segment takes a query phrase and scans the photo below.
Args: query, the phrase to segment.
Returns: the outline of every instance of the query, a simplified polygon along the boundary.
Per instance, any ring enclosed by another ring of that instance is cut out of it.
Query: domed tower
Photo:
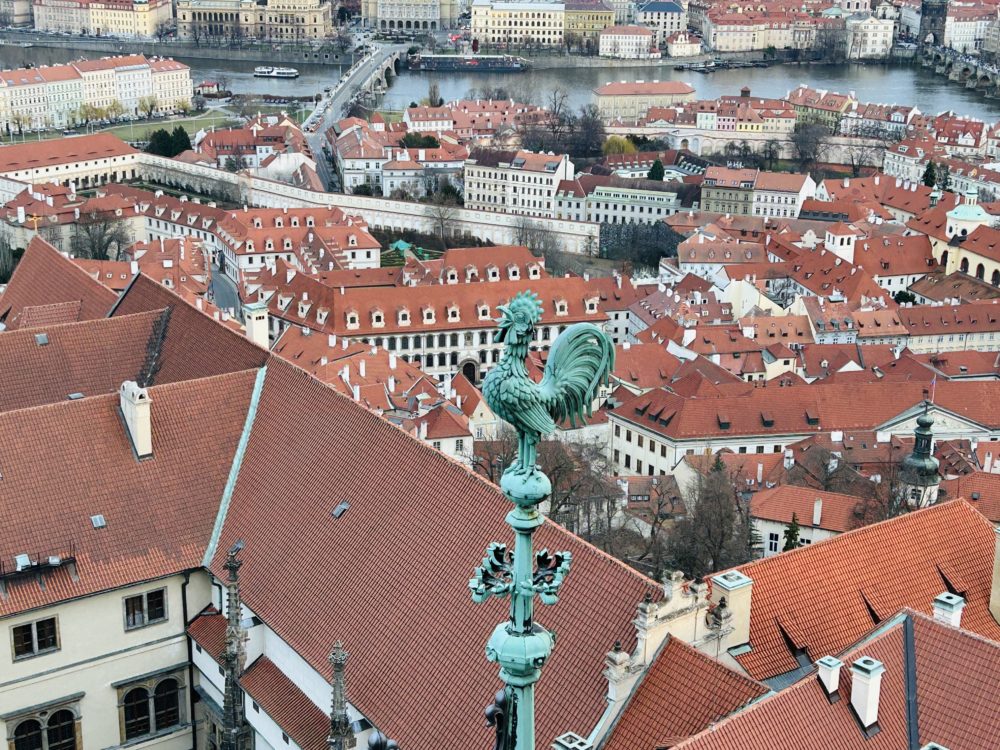
[[[932,432],[933,419],[929,412],[930,402],[925,402],[925,412],[918,417],[915,432],[915,445],[912,453],[903,460],[901,470],[902,490],[905,499],[911,508],[927,507],[937,500],[940,477],[938,472],[939,462],[932,454],[933,437]]]

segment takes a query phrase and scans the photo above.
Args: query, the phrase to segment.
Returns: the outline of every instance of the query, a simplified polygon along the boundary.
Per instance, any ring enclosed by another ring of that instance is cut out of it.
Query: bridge
[[[359,97],[384,92],[391,85],[392,79],[401,72],[405,63],[406,45],[375,45],[361,58],[357,59],[332,87],[330,92],[303,125],[308,142],[317,162],[317,170],[326,187],[330,186],[332,174],[324,152],[326,130],[346,114],[352,102]]]
[[[935,73],[946,76],[951,80],[959,83],[970,89],[978,90],[988,95],[995,96],[1000,95],[1000,69],[995,65],[951,49],[938,46],[924,45],[921,62],[924,67],[933,68]]]

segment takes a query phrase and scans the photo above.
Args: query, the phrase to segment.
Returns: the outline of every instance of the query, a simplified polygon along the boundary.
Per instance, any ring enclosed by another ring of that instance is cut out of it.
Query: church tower
[[[948,5],[948,0],[921,0],[921,10],[919,36],[919,44],[934,45],[939,45],[943,44]]]
[[[939,462],[932,454],[932,431],[933,419],[929,412],[930,402],[925,402],[925,412],[918,417],[915,432],[915,445],[912,453],[904,459],[901,467],[902,491],[907,504],[912,508],[923,508],[934,503],[937,499],[940,476],[938,472]]]
[[[329,750],[348,750],[356,746],[356,739],[352,724],[348,717],[345,672],[348,654],[339,640],[334,645],[329,657],[332,673],[332,694],[330,720],[330,731],[327,742]]]

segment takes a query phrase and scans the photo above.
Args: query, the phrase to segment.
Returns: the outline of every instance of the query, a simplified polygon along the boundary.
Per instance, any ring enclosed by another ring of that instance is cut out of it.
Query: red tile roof
[[[137,312],[169,308],[171,312],[159,356],[156,382],[170,382],[204,377],[263,366],[268,357],[267,351],[254,344],[244,336],[224,326],[216,324],[209,316],[145,275],[140,274],[121,297],[113,312],[114,317]]]
[[[269,717],[303,750],[327,750],[327,738],[330,727],[329,719],[269,658],[261,656],[247,669],[240,679],[241,686]]]
[[[256,372],[250,371],[150,388],[153,458],[137,462],[120,415],[117,394],[0,413],[0,499],[5,510],[4,532],[0,537],[0,558],[6,566],[20,553],[44,561],[50,556],[75,557],[75,572],[65,565],[43,575],[44,589],[34,575],[6,583],[6,595],[0,598],[0,616],[200,567],[248,408]],[[95,528],[90,517],[103,514],[107,527]],[[37,508],[58,508],[58,512],[39,514]]]
[[[4,293],[0,298],[0,321],[6,324],[7,329],[17,329],[20,325],[20,319],[24,308],[63,303],[80,303],[79,320],[89,320],[105,316],[118,296],[112,291],[92,278],[84,271],[68,260],[46,241],[38,237],[33,237],[15,270]]]
[[[882,622],[904,606],[929,613],[934,596],[953,588],[967,599],[962,626],[987,638],[1000,639],[1000,626],[989,612],[989,601],[996,535],[990,522],[965,501],[953,501],[858,529],[812,545],[741,566],[740,570],[752,579],[750,641],[751,651],[735,658],[756,679],[769,679],[798,667],[788,642],[805,650],[810,660],[841,651],[874,627],[872,611]]]
[[[115,393],[124,380],[136,380],[146,359],[148,343],[164,311],[153,311],[114,318],[6,332],[0,335],[0,412],[65,401],[70,394],[79,393],[88,396]],[[41,344],[36,336],[45,336],[45,343]]]
[[[479,715],[498,685],[495,667],[487,662],[481,648],[496,623],[506,618],[507,602],[474,605],[462,576],[409,575],[416,550],[427,569],[472,570],[490,540],[510,538],[503,519],[510,505],[493,486],[289,364],[273,359],[269,364],[253,428],[218,547],[227,550],[238,537],[246,542],[241,588],[247,606],[320,673],[327,672],[327,653],[338,634],[352,633],[352,702],[381,729],[409,750],[480,746],[490,741],[479,723],[460,718]],[[556,607],[541,610],[539,619],[558,634],[558,645],[547,667],[538,705],[538,746],[545,746],[567,729],[587,733],[607,707],[601,673],[605,651],[619,637],[626,649],[634,648],[634,608],[646,592],[659,596],[656,584],[549,522],[537,533],[537,546],[572,550],[574,569]],[[296,569],[296,585],[310,596],[289,598],[281,570],[286,570],[290,551],[328,550]],[[427,698],[449,684],[448,722],[439,711],[427,711]],[[426,637],[444,656],[436,670],[426,670]],[[331,509],[343,499],[351,506],[340,518],[332,518]],[[395,466],[408,466],[407,479],[385,468],[388,456]],[[399,639],[403,627],[426,636],[424,640]],[[441,606],[448,610],[447,628],[442,631]],[[358,452],[358,435],[365,435],[366,450]],[[347,464],[330,460],[334,456],[349,456]],[[221,576],[221,557],[211,567]]]
[[[656,750],[671,746],[696,733],[770,692],[766,686],[747,678],[689,646],[675,636],[669,638],[632,694],[604,744],[601,750]]]
[[[817,528],[840,533],[848,531],[856,525],[854,510],[861,498],[851,495],[817,490],[812,488],[792,485],[781,485],[775,488],[759,490],[751,499],[751,517],[784,523],[790,523],[794,514],[800,526]],[[821,516],[819,525],[813,526],[813,514],[816,500],[821,500]]]
[[[38,144],[30,142],[0,147],[0,172],[6,174],[28,169],[36,169],[80,161],[89,161],[125,156],[139,152],[116,136],[109,133],[97,133],[92,135],[81,135],[70,138],[57,138],[46,142],[43,148],[39,148]]]
[[[1000,475],[989,472],[979,471],[953,479],[942,481],[940,486],[949,498],[963,498],[969,501],[971,505],[994,524],[1000,524]]]
[[[209,606],[192,621],[186,630],[191,638],[215,660],[221,662],[225,647],[225,638],[227,626],[227,619],[213,606]]]

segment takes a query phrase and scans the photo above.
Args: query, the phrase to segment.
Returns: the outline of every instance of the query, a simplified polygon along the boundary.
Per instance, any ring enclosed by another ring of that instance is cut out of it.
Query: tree
[[[894,301],[898,304],[910,304],[916,302],[916,297],[913,293],[906,290],[898,290],[893,296]]]
[[[435,226],[443,250],[447,250],[447,235],[459,213],[460,209],[454,197],[442,193],[438,193],[433,196],[429,210],[429,214]]]
[[[555,234],[547,228],[545,222],[524,215],[516,217],[514,224],[513,244],[528,247],[535,256],[544,258],[549,272],[555,275],[561,275],[559,265],[559,254],[560,246],[559,241]]]
[[[936,180],[935,167],[933,161],[928,161],[927,165],[923,174],[922,181],[925,186],[933,188],[936,184]]]
[[[425,134],[416,131],[412,131],[405,134],[399,141],[400,145],[405,148],[418,148],[431,149],[440,147],[440,143],[433,135]]]
[[[781,551],[789,551],[800,547],[802,544],[800,540],[800,527],[797,519],[797,515],[793,512],[791,521],[783,532],[784,544]]]
[[[171,24],[168,22],[162,22],[156,25],[155,34],[156,38],[161,42],[171,33]]]
[[[688,489],[686,503],[689,510],[687,516],[676,524],[668,535],[668,548],[675,566],[700,578],[709,573],[746,562],[751,559],[752,527],[746,502],[740,499],[735,491],[732,481],[718,458],[708,475],[698,474]]]
[[[147,96],[144,96],[139,99],[138,106],[139,110],[147,119],[151,117],[159,105],[158,98],[154,95]]]
[[[665,175],[664,165],[660,159],[656,159],[647,173],[647,179],[662,182]]]
[[[205,110],[207,103],[205,97],[201,95],[194,95],[191,101],[193,109],[197,112],[201,112]]]
[[[797,125],[791,136],[791,140],[794,154],[802,172],[807,172],[826,156],[830,132],[826,127],[817,123],[806,123],[799,126]]]
[[[372,186],[367,183],[360,183],[362,184],[355,185],[352,189],[352,195],[370,196],[374,195],[373,194]]]
[[[575,129],[574,136],[572,140],[572,152],[574,156],[587,157],[599,155],[605,139],[605,131],[602,117],[598,108],[595,104],[589,104],[581,107],[574,123]]]
[[[0,235],[0,284],[4,284],[8,282],[12,275],[17,262],[17,258],[13,249],[6,235]]]
[[[97,107],[89,103],[82,103],[76,111],[76,116],[81,125],[86,125],[93,121],[100,120],[105,115],[105,111],[103,111]]]
[[[128,225],[124,220],[110,217],[94,211],[81,216],[73,226],[70,241],[70,248],[73,255],[78,258],[97,260],[121,260],[125,249],[132,243],[132,237]]]
[[[171,134],[172,148],[172,156],[179,154],[192,148],[190,137],[184,127],[177,125]]]
[[[949,190],[951,185],[950,178],[950,169],[947,164],[941,164],[936,166],[937,187],[943,191]]]
[[[605,155],[620,154],[629,154],[636,153],[636,146],[627,138],[616,135],[612,135],[607,138],[602,147],[602,152]]]
[[[149,153],[169,158],[175,155],[173,138],[166,129],[161,128],[152,132],[149,137],[149,141],[145,150]]]
[[[440,107],[443,103],[443,99],[440,94],[440,88],[438,84],[432,81],[428,87],[428,105],[432,107]]]
[[[235,173],[248,168],[248,162],[244,155],[240,153],[236,153],[224,159],[224,170]]]
[[[769,170],[773,170],[777,162],[780,158],[781,152],[781,145],[776,139],[768,139],[762,146],[761,156]]]

